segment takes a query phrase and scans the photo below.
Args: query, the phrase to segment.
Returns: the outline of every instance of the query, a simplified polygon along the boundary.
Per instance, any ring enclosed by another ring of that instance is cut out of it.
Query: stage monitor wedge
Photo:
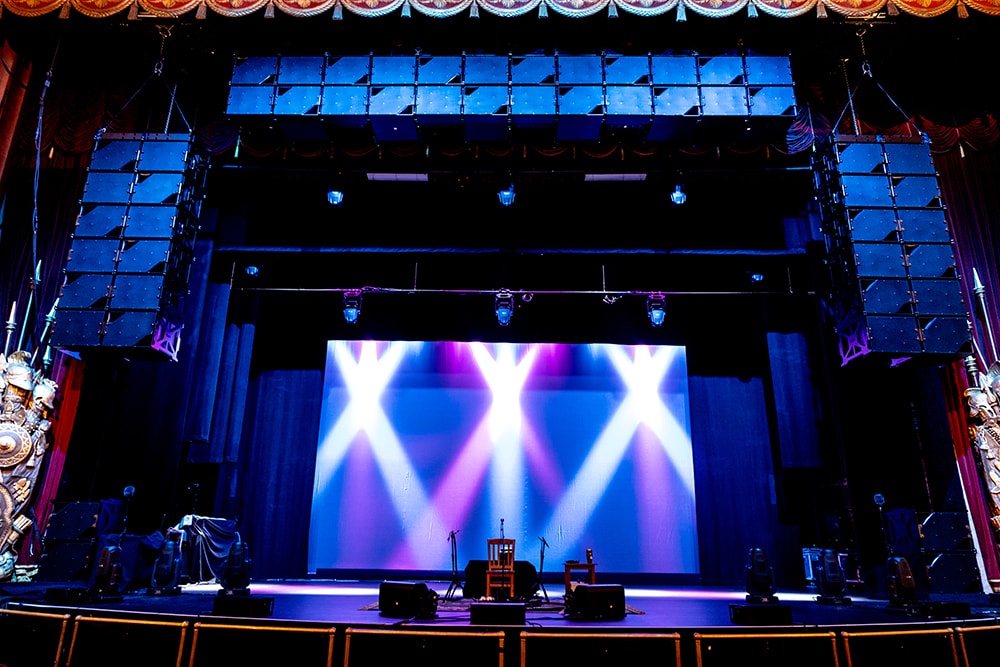
[[[572,592],[566,596],[566,614],[571,620],[586,621],[600,621],[623,620],[626,615],[626,610],[624,586],[616,584],[581,584],[574,586]]]

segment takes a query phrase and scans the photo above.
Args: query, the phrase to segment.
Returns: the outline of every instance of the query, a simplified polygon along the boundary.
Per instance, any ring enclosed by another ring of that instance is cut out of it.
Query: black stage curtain
[[[306,575],[310,507],[313,488],[316,449],[319,435],[320,397],[322,393],[322,371],[318,369],[265,371],[253,380],[247,407],[247,426],[244,439],[242,482],[243,515],[241,524],[251,552],[254,576],[268,578],[300,578]]]

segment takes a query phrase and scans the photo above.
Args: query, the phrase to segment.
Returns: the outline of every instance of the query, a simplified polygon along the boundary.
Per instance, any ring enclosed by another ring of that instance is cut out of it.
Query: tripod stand
[[[460,582],[458,573],[457,550],[457,529],[450,532],[448,539],[451,543],[451,555],[452,577],[451,583],[444,597],[449,600],[453,599],[458,590],[462,586]]]

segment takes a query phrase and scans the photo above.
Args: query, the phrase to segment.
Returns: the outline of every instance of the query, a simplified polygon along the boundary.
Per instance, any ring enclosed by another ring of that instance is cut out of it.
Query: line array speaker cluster
[[[700,121],[712,120],[744,130],[748,119],[783,121],[775,125],[760,123],[783,134],[797,110],[789,57],[743,55],[710,57],[694,55],[457,55],[435,56],[420,53],[410,56],[273,56],[237,58],[231,81],[228,114],[275,119],[290,138],[323,139],[327,128],[369,128],[377,141],[413,141],[436,129],[461,127],[465,139],[478,141],[503,140],[514,130],[550,129],[555,140],[588,141],[600,139],[604,130],[641,129],[647,141],[664,141],[686,137]],[[326,124],[300,122],[310,118],[323,118]]]
[[[969,316],[955,262],[953,242],[929,145],[923,138],[835,135],[825,142],[814,163],[815,188],[818,196],[834,293],[840,295],[838,330],[843,363],[870,353],[964,356],[972,349]]]
[[[179,341],[181,299],[187,290],[208,161],[194,151],[191,134],[106,134],[98,139],[91,160],[65,270],[52,339],[53,345],[67,349],[104,348],[129,348],[133,350],[154,350],[157,356],[175,358]]]
[[[930,593],[976,593],[982,590],[976,553],[967,512],[939,512],[928,513],[918,525],[921,549],[927,569],[927,575]]]

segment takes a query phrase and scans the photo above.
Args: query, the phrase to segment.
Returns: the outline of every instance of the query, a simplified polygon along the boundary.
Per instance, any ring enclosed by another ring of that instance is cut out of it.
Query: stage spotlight
[[[180,534],[170,534],[162,545],[155,561],[151,578],[151,584],[147,589],[147,595],[175,595],[180,594],[181,557]]]
[[[122,549],[118,543],[110,543],[101,549],[94,576],[93,594],[100,600],[113,600],[120,599],[123,594],[123,570],[121,561]]]
[[[513,296],[508,290],[503,289],[498,292],[495,298],[495,311],[498,323],[502,326],[507,326],[510,322],[513,312],[514,305]]]
[[[746,598],[747,602],[758,604],[764,603],[771,604],[777,603],[778,599],[775,594],[775,587],[772,568],[769,564],[765,550],[761,548],[752,548],[748,555],[748,560],[745,571],[746,581]]]
[[[816,601],[822,604],[841,605],[848,605],[852,603],[851,598],[847,596],[846,578],[840,565],[839,554],[832,549],[825,549],[821,552],[820,561],[816,568],[816,583],[818,594]]]
[[[914,577],[908,561],[905,557],[889,557],[886,562],[886,581],[889,598],[889,608],[901,610],[907,612],[916,608],[916,586]]]
[[[674,191],[670,195],[670,199],[673,204],[678,206],[682,205],[686,202],[687,196],[683,189],[682,184],[677,184]]]
[[[251,563],[247,543],[237,534],[236,540],[231,544],[219,581],[221,588],[218,594],[225,594],[248,595],[251,578]]]
[[[343,202],[345,197],[344,192],[338,189],[332,188],[327,192],[327,200],[330,205],[335,207],[339,207]]]
[[[646,305],[647,307],[647,314],[653,327],[661,327],[665,319],[665,298],[663,294],[659,293],[653,293],[648,296]]]
[[[503,190],[498,191],[498,199],[503,207],[509,207],[514,204],[515,196],[514,184],[510,184],[508,188]]]
[[[358,320],[361,310],[361,291],[352,290],[344,293],[343,300],[343,313],[345,321],[350,324],[355,324]]]

